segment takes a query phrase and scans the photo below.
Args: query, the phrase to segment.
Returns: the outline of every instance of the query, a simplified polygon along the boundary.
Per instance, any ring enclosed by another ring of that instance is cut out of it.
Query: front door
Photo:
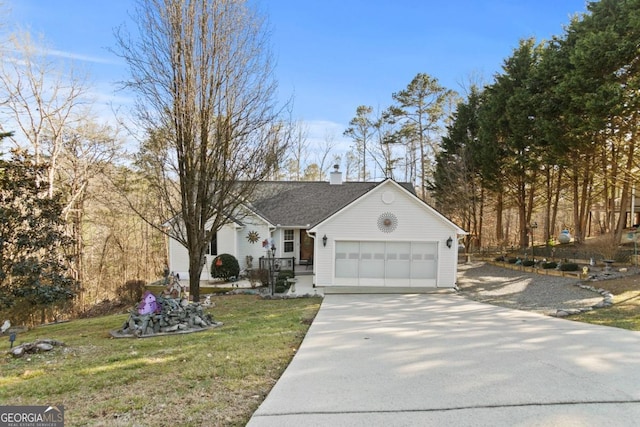
[[[313,260],[314,248],[314,239],[309,236],[305,230],[300,230],[300,260],[305,260],[309,264],[311,264]]]

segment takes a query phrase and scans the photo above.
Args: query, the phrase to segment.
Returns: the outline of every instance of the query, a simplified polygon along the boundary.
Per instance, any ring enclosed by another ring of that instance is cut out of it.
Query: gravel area
[[[603,297],[598,293],[575,286],[580,283],[579,279],[535,274],[502,268],[481,262],[458,265],[458,286],[460,295],[473,300],[505,307],[530,311],[551,315],[562,309],[577,309],[592,306],[602,301]]]

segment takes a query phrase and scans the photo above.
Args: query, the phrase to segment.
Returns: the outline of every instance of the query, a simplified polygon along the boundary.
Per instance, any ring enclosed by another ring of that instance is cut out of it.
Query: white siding
[[[437,254],[432,255],[438,260],[437,277],[435,281],[438,287],[453,287],[456,281],[457,267],[457,228],[434,211],[414,197],[397,187],[395,183],[388,181],[374,189],[359,200],[315,228],[317,240],[326,235],[328,239],[326,247],[316,244],[316,286],[334,286],[335,256],[335,240],[359,242],[396,242],[400,243],[419,242],[437,243]],[[393,214],[397,219],[397,227],[391,232],[381,231],[378,226],[378,218],[385,213]],[[452,248],[446,247],[446,241],[450,236],[453,241]]]
[[[244,217],[242,227],[235,224],[226,224],[218,231],[217,238],[217,254],[227,253],[235,256],[239,262],[241,270],[247,269],[247,256],[253,256],[253,266],[255,269],[258,265],[258,258],[266,253],[262,247],[262,241],[266,238],[270,238],[270,231],[268,226],[263,219],[255,217]],[[188,280],[189,262],[187,249],[173,239],[169,239],[169,268],[180,275],[181,280]],[[210,270],[215,255],[206,255],[201,277],[201,281],[207,281],[211,279]],[[259,236],[259,240],[252,244],[247,238],[249,232],[256,231]]]
[[[171,238],[169,240],[169,267],[172,272],[179,274],[181,280],[188,280],[189,262],[188,253],[187,249],[175,240]]]
[[[300,238],[300,233],[307,232],[303,230],[284,227],[283,228],[279,228],[273,231],[272,235],[274,244],[276,248],[275,257],[282,258],[295,258],[295,262],[299,262]],[[293,251],[289,252],[284,252],[284,230],[290,230],[293,229]],[[288,261],[283,261],[282,268],[289,270],[295,267]],[[262,250],[261,256],[267,256],[266,251]]]
[[[217,255],[206,255],[206,261],[201,276],[201,280],[211,280],[211,265],[215,257],[220,254],[226,253],[234,255],[236,251],[237,244],[235,224],[226,224],[217,233]]]
[[[268,225],[263,221],[257,218],[245,218],[243,222],[244,226],[237,231],[237,240],[238,244],[237,251],[233,253],[237,258],[240,264],[242,270],[248,268],[247,261],[247,256],[253,257],[252,264],[252,268],[257,268],[260,256],[265,256],[265,250],[262,246],[262,243],[265,239],[270,238],[270,231]],[[251,231],[258,232],[259,240],[253,243],[248,240],[248,236]]]
[[[188,280],[189,276],[189,259],[187,249],[174,239],[169,239],[169,267],[171,271],[179,274],[181,280]],[[235,224],[226,224],[218,232],[218,237],[217,246],[218,254],[225,253],[235,254],[236,242],[236,237]],[[205,281],[210,280],[210,267],[213,260],[214,256],[210,255],[205,255],[205,262],[201,275],[201,280]]]

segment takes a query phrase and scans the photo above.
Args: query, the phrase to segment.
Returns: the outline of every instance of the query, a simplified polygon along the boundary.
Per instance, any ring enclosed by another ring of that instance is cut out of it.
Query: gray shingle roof
[[[275,225],[294,227],[304,227],[318,223],[352,202],[378,185],[378,182],[345,182],[339,185],[332,185],[327,182],[307,182],[270,181],[258,183],[251,201],[251,205],[256,212]]]

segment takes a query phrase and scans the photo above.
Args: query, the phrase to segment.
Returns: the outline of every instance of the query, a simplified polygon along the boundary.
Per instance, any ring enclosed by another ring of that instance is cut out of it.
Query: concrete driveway
[[[498,426],[635,426],[640,425],[640,333],[579,323],[475,302],[453,294],[424,294],[420,295],[327,295],[300,349],[283,375],[249,422],[248,426]]]

